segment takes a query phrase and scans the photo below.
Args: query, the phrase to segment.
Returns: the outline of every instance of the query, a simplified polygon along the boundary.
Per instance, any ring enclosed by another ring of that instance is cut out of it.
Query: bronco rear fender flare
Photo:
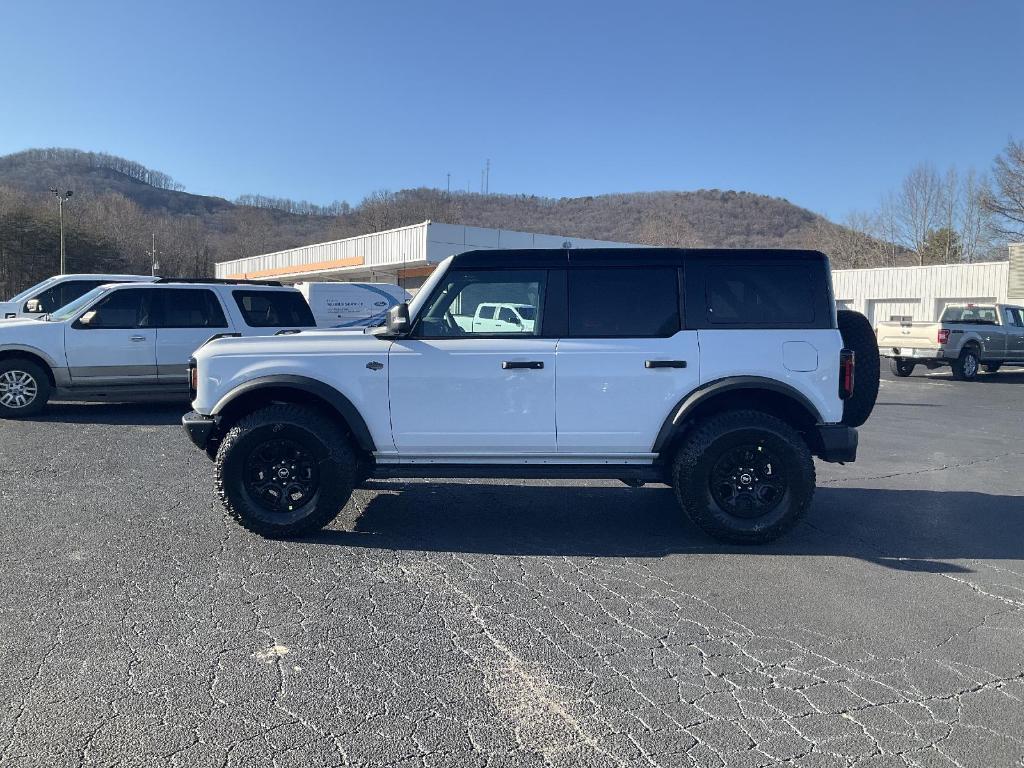
[[[671,442],[673,437],[684,427],[688,416],[692,414],[698,406],[724,393],[745,390],[759,390],[771,392],[785,397],[804,410],[814,423],[821,423],[823,420],[817,408],[805,395],[792,386],[769,378],[754,376],[733,376],[709,382],[697,388],[680,401],[670,412],[659,431],[652,449],[653,453],[659,453]]]
[[[221,398],[213,408],[211,415],[216,416],[220,414],[233,402],[244,396],[263,390],[288,390],[306,393],[314,396],[329,405],[347,424],[358,446],[365,451],[374,452],[376,448],[371,434],[363,418],[358,410],[346,396],[336,389],[318,380],[302,376],[286,374],[277,374],[258,377],[244,382]]]

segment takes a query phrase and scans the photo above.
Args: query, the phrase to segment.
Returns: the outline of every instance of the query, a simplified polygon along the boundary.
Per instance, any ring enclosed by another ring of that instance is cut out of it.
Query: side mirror
[[[76,324],[80,326],[87,327],[91,325],[96,316],[96,310],[90,310],[82,315],[78,320]]]
[[[411,323],[409,313],[409,307],[405,301],[390,308],[387,313],[387,321],[386,326],[389,335],[401,336],[407,334],[411,329]]]
[[[43,312],[43,308],[41,302],[36,298],[26,301],[24,312],[32,314],[38,314]]]

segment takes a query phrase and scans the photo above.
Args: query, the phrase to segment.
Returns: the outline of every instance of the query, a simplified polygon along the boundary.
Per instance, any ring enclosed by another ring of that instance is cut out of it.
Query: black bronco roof
[[[746,263],[775,260],[825,262],[828,258],[819,251],[792,249],[696,249],[674,248],[570,248],[564,249],[494,249],[468,251],[454,256],[452,266],[467,268],[555,267],[562,266],[671,266],[680,265],[689,260],[705,260],[726,259]]]

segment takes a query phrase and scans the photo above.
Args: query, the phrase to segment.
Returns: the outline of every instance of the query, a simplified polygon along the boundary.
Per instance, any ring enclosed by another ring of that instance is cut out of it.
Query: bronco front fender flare
[[[376,450],[372,436],[360,412],[345,395],[329,385],[312,378],[288,374],[274,374],[260,377],[246,381],[230,391],[219,400],[211,411],[211,416],[218,416],[233,402],[246,395],[263,390],[279,390],[283,389],[304,392],[314,396],[330,405],[347,424],[357,444],[361,449],[371,452]]]

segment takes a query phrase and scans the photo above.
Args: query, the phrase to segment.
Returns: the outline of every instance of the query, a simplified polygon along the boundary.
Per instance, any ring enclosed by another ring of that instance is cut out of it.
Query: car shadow
[[[965,492],[820,487],[806,520],[777,541],[766,545],[727,545],[712,538],[688,521],[679,509],[672,491],[660,485],[641,488],[431,483],[370,482],[365,488],[382,492],[368,496],[360,492],[347,511],[353,512],[366,503],[351,530],[328,529],[301,540],[312,545],[339,545],[372,548],[528,556],[634,557],[657,558],[676,553],[852,557],[899,570],[945,573],[970,572],[969,566],[947,560],[1024,558],[1024,498]]]
[[[960,382],[954,379],[951,372],[947,369],[943,369],[933,372],[916,372],[909,378],[927,378],[933,380],[942,380],[959,383],[970,384],[980,383],[985,384],[1024,384],[1024,369],[1014,368],[1012,369],[1003,369],[996,373],[987,373],[983,371],[978,374],[976,378],[969,382]]]
[[[21,418],[20,421],[107,425],[140,426],[180,425],[182,416],[191,409],[188,405],[177,400],[169,401],[118,403],[57,402],[49,403],[43,412],[34,416]]]

